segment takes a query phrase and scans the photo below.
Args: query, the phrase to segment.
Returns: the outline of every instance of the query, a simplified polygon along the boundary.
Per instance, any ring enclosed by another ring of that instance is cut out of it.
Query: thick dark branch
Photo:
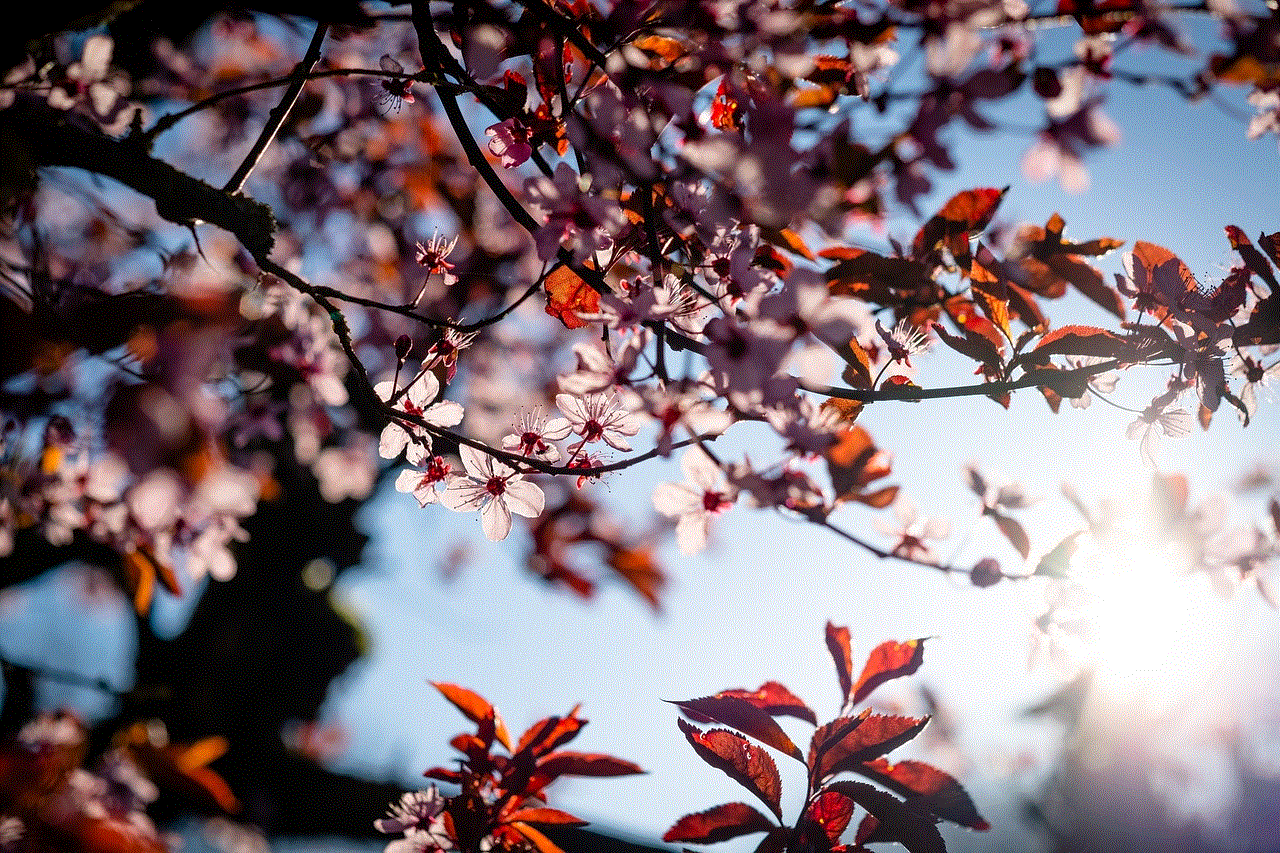
[[[32,167],[72,167],[109,177],[154,200],[158,215],[171,222],[189,227],[205,221],[231,232],[252,254],[265,256],[273,246],[276,223],[270,208],[239,193],[215,188],[153,157],[132,137],[116,139],[83,124],[77,116],[53,109],[42,101],[20,97],[14,105],[0,113],[0,133],[22,145]]]
[[[1084,366],[1070,370],[1042,369],[1033,370],[1014,380],[982,383],[963,386],[936,388],[924,388],[912,385],[893,385],[876,388],[842,388],[826,386],[804,385],[804,390],[830,397],[854,400],[865,403],[881,402],[890,400],[913,402],[924,400],[973,396],[996,396],[1030,387],[1048,387],[1052,389],[1083,381],[1089,377],[1122,367],[1118,360],[1113,359],[1097,364]]]

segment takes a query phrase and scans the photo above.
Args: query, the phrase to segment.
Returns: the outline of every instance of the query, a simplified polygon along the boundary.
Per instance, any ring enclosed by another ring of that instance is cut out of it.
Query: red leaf
[[[1115,357],[1123,348],[1123,340],[1112,333],[1097,327],[1077,325],[1067,325],[1054,330],[1043,337],[1032,351],[1036,361],[1043,362],[1047,360],[1047,356],[1057,354],[1104,357]]]
[[[827,621],[825,629],[826,643],[834,661],[841,690],[842,698],[847,704],[852,688],[852,664],[850,640],[850,635],[847,627],[838,627]]]
[[[716,806],[701,812],[686,815],[678,820],[662,837],[663,842],[716,843],[743,835],[759,832],[767,832],[775,828],[773,823],[764,815],[750,805],[739,801]]]
[[[547,298],[546,313],[558,319],[569,329],[577,329],[589,324],[579,316],[577,312],[594,313],[599,310],[599,294],[594,290],[576,273],[566,266],[561,265],[548,274],[544,282]]]
[[[922,762],[906,761],[896,763],[880,758],[865,764],[858,772],[907,798],[910,805],[927,811],[939,817],[969,828],[981,831],[989,830],[989,824],[981,817],[971,799],[957,780],[948,774]]]
[[[912,250],[913,257],[920,258],[934,251],[941,245],[946,247],[961,267],[967,270],[969,257],[968,242],[969,236],[986,229],[1009,187],[1003,189],[987,188],[966,190],[953,196],[940,211],[924,224],[913,241]]]
[[[505,818],[508,823],[522,822],[546,824],[577,826],[585,826],[588,822],[561,810],[547,807],[517,809]]]
[[[781,794],[781,781],[775,764],[767,752],[736,733],[721,729],[715,729],[704,732],[682,720],[677,720],[679,727],[700,757],[710,765],[724,772],[759,798],[781,820],[780,798]]]
[[[786,733],[769,714],[747,701],[732,697],[709,696],[675,703],[688,717],[701,722],[714,720],[804,762],[802,754]]]
[[[891,679],[913,674],[923,662],[923,639],[916,639],[904,642],[886,641],[873,649],[853,690],[851,705],[858,705],[875,689],[881,684]]]
[[[718,697],[730,696],[746,701],[774,716],[790,716],[807,721],[812,725],[818,725],[815,713],[801,700],[780,683],[775,681],[768,681],[755,690],[735,689],[722,691],[714,695]]]
[[[843,780],[830,784],[826,790],[836,791],[848,797],[861,806],[877,820],[874,826],[869,826],[865,820],[858,833],[858,844],[873,843],[879,841],[893,841],[903,845],[911,853],[945,853],[945,843],[929,815],[920,812],[888,793],[865,783],[848,780]]]
[[[817,728],[811,738],[807,763],[811,771],[811,777],[822,761],[826,753],[865,721],[872,712],[868,709],[853,717],[843,716],[829,722]]]
[[[577,706],[564,718],[554,716],[545,718],[529,728],[521,737],[518,743],[516,753],[528,750],[535,756],[540,756],[573,739],[587,721],[576,716]]]
[[[821,827],[831,844],[836,844],[850,822],[853,812],[853,801],[844,795],[833,791],[824,791],[813,800],[806,813],[806,817]]]
[[[453,684],[436,682],[430,682],[442,695],[469,719],[479,724],[489,720],[493,724],[496,739],[510,751],[511,747],[510,737],[502,720],[496,709],[485,699],[473,691]]]
[[[857,771],[859,765],[885,754],[914,738],[928,723],[929,717],[914,718],[905,716],[872,714],[868,716],[855,728],[827,749],[818,764],[812,771],[813,780],[819,781],[844,771]]]
[[[609,777],[645,773],[637,764],[608,755],[562,751],[548,754],[537,762],[538,773],[554,778],[565,775],[574,776]]]

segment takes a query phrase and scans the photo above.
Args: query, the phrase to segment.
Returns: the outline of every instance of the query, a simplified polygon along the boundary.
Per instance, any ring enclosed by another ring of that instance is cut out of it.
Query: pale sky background
[[[948,835],[961,847],[1024,846],[1016,825],[1019,794],[1033,794],[1052,754],[1053,739],[1018,713],[1045,695],[1060,676],[1045,666],[1029,667],[1031,622],[1043,609],[1043,591],[1029,582],[976,590],[965,581],[874,558],[819,529],[739,506],[716,521],[710,550],[683,558],[669,542],[660,553],[672,580],[659,616],[621,586],[607,587],[590,603],[547,587],[520,567],[521,527],[505,545],[485,544],[475,515],[459,516],[390,491],[370,501],[361,515],[372,539],[362,568],[346,574],[335,592],[365,621],[373,651],[334,686],[324,713],[347,732],[349,746],[334,767],[416,786],[424,768],[452,760],[448,739],[468,724],[426,681],[453,681],[482,693],[499,707],[513,732],[580,702],[590,723],[571,748],[614,753],[646,767],[645,777],[560,782],[550,790],[554,804],[607,827],[655,840],[682,814],[750,796],[697,758],[676,727],[677,710],[665,702],[779,679],[827,720],[838,710],[838,684],[822,638],[826,620],[850,627],[856,660],[882,640],[930,636],[920,674],[884,687],[875,698],[914,706],[925,684],[947,708],[959,749],[922,754],[961,775],[1000,836]],[[1219,278],[1234,260],[1221,227],[1235,223],[1251,236],[1280,229],[1280,153],[1275,136],[1247,141],[1244,123],[1207,102],[1189,105],[1171,91],[1115,85],[1105,108],[1125,134],[1120,147],[1089,156],[1092,191],[1071,196],[1054,184],[1029,185],[1017,172],[1031,135],[968,137],[951,130],[960,171],[940,177],[922,208],[929,213],[960,189],[1011,184],[1000,217],[1041,224],[1057,210],[1067,222],[1067,237],[1144,239],[1174,250],[1202,280]],[[871,406],[858,421],[895,454],[894,478],[924,513],[951,518],[954,532],[939,553],[971,561],[989,554],[1011,566],[1017,555],[977,519],[978,504],[963,485],[964,464],[1022,483],[1045,500],[1022,516],[1039,552],[1081,525],[1057,490],[1066,481],[1088,499],[1141,494],[1150,477],[1123,431],[1134,416],[1101,404],[1052,416],[1038,393],[1021,392],[1007,412],[986,398]],[[1161,445],[1161,470],[1191,474],[1193,502],[1226,489],[1254,462],[1280,466],[1280,416],[1273,402],[1244,430],[1225,403],[1210,431]],[[639,527],[648,523],[654,483],[682,479],[675,460],[646,464],[605,482],[605,496],[620,518]],[[27,607],[5,610],[0,651],[23,659],[26,649],[62,656]],[[1275,615],[1250,595],[1235,603],[1240,633],[1274,649],[1280,636]],[[972,382],[960,361],[945,351],[922,359],[921,385]],[[746,448],[761,462],[776,448],[747,425],[716,445],[730,459]],[[1280,668],[1274,657],[1251,661],[1254,683],[1273,687],[1249,699],[1276,712]],[[457,541],[474,547],[473,559],[451,583],[440,580],[441,555]],[[1137,409],[1152,396],[1136,369],[1123,376],[1114,399]],[[1100,310],[1047,303],[1049,316],[1112,324]],[[794,816],[803,781],[781,756],[787,817]],[[847,527],[876,540],[869,511],[854,507],[842,515]],[[67,668],[111,658],[109,647],[66,651]],[[920,221],[891,220],[890,234],[909,241]],[[1107,273],[1120,271],[1120,251],[1101,261]],[[756,838],[707,849],[749,850]],[[1039,123],[1039,109],[1018,119],[1024,127]],[[115,648],[121,661],[130,653],[127,639]]]

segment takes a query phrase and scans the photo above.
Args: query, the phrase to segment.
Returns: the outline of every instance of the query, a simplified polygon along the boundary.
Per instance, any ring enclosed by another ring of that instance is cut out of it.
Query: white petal
[[[461,512],[476,511],[491,497],[485,488],[465,478],[457,478],[448,485],[438,498],[440,504],[451,510]]]
[[[511,524],[511,516],[506,503],[502,500],[491,500],[481,511],[482,529],[486,537],[491,541],[500,541],[506,538],[510,530]]]
[[[382,458],[391,459],[396,458],[409,442],[409,435],[398,422],[391,422],[385,426],[380,436],[379,447],[379,454]]]
[[[705,549],[710,518],[708,514],[701,512],[683,514],[677,523],[676,529],[678,546],[682,554],[691,555],[698,553]]]
[[[657,485],[653,493],[652,502],[655,510],[664,515],[671,517],[682,516],[701,508],[701,497],[683,484],[665,482]]]
[[[522,479],[517,480],[513,479],[508,481],[502,498],[507,504],[511,512],[530,518],[536,518],[541,514],[545,506],[545,497],[541,489],[533,483]]]
[[[437,403],[424,410],[423,417],[427,422],[437,426],[447,427],[456,425],[461,422],[464,416],[464,409],[460,404],[454,401],[445,400]]]

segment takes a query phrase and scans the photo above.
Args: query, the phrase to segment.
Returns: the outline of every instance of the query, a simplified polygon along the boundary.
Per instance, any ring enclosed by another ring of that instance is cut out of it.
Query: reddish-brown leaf
[[[839,501],[853,499],[871,483],[889,475],[891,471],[889,455],[875,446],[869,434],[862,427],[854,426],[838,432],[837,441],[825,453],[828,471]]]
[[[853,690],[851,704],[858,705],[874,690],[881,684],[892,679],[913,674],[923,662],[923,639],[915,639],[906,642],[886,641],[873,649]]]
[[[857,772],[907,798],[909,804],[944,819],[981,832],[989,829],[989,824],[981,817],[970,797],[957,780],[943,771],[918,761],[905,761],[893,763],[882,757],[864,764]]]
[[[506,816],[507,823],[526,822],[531,823],[576,826],[585,826],[588,822],[561,810],[548,807],[535,807],[519,809]]]
[[[869,708],[852,717],[839,717],[817,728],[811,737],[808,754],[808,763],[811,777],[815,776],[815,771],[823,762],[823,758],[828,751],[846,737],[872,714]]]
[[[820,781],[842,772],[856,771],[859,765],[885,754],[914,738],[928,723],[929,717],[914,718],[905,716],[872,714],[865,717],[863,721],[825,751],[814,770],[813,778]]]
[[[479,725],[490,720],[494,730],[494,735],[503,746],[511,750],[510,737],[502,720],[495,707],[485,699],[473,691],[454,684],[438,682],[430,682],[443,696],[469,719]]]
[[[563,776],[611,777],[645,773],[638,765],[606,754],[598,754],[561,751],[548,754],[537,762],[538,772],[552,778]]]
[[[1046,258],[1045,262],[1053,272],[1074,286],[1086,297],[1123,321],[1126,313],[1124,300],[1116,289],[1107,285],[1101,273],[1090,264],[1073,255],[1055,254]]]
[[[847,796],[874,816],[876,823],[870,824],[866,821],[859,827],[857,843],[862,844],[883,841],[897,842],[912,853],[945,853],[945,844],[930,815],[918,811],[889,793],[865,783],[848,780],[842,780],[830,784],[827,789]]]
[[[828,620],[825,627],[826,644],[834,662],[841,690],[842,700],[847,703],[852,690],[852,673],[853,667],[851,654],[850,635],[848,627],[836,626]]]
[[[544,282],[547,298],[546,313],[558,319],[569,329],[580,328],[587,325],[587,321],[578,316],[578,312],[593,313],[599,311],[599,294],[594,290],[576,273],[567,266],[561,265],[548,274]]]
[[[673,702],[690,718],[700,722],[716,721],[804,762],[803,756],[787,734],[767,712],[742,699],[726,696],[710,696],[697,699]]]
[[[1051,331],[1040,340],[1032,351],[1035,361],[1042,362],[1047,361],[1047,356],[1056,354],[1092,356],[1107,358],[1115,356],[1124,349],[1123,340],[1112,333],[1097,327],[1077,325],[1067,325]]]
[[[724,729],[700,730],[683,720],[677,720],[679,727],[700,757],[709,764],[725,773],[760,799],[780,819],[781,780],[774,762],[768,753],[742,736]]]
[[[680,842],[691,843],[715,843],[748,834],[770,831],[776,827],[767,817],[750,805],[739,801],[716,806],[701,812],[689,814],[681,818],[663,835],[662,840],[668,843]]]
[[[1003,189],[985,188],[966,190],[955,195],[918,232],[912,244],[912,255],[921,259],[941,246],[946,247],[964,270],[969,268],[968,240],[970,235],[980,232],[989,224],[1009,187]]]
[[[983,335],[966,333],[962,336],[952,334],[940,325],[934,325],[933,332],[948,346],[960,353],[981,363],[985,372],[997,374],[1002,370],[1003,362],[999,348]]]
[[[820,827],[826,835],[830,844],[836,844],[848,826],[853,813],[853,802],[846,796],[837,792],[828,790],[823,792],[813,799],[804,816]]]
[[[777,681],[768,681],[755,690],[735,689],[718,692],[715,696],[731,696],[748,702],[774,716],[791,716],[808,722],[812,725],[817,725],[816,715],[805,703]]]

